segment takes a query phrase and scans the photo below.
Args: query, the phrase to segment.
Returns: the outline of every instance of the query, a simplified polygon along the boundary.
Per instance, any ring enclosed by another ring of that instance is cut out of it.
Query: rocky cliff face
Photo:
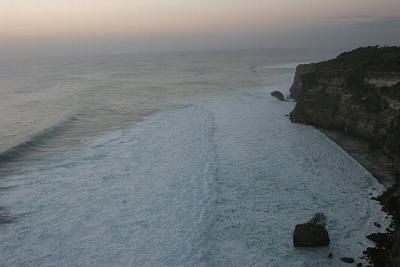
[[[328,129],[336,129],[352,135],[364,138],[370,143],[371,149],[381,148],[387,153],[393,156],[400,157],[400,48],[386,48],[371,47],[360,49],[340,55],[336,59],[319,63],[298,66],[296,72],[295,79],[290,91],[297,104],[290,116],[292,122],[309,124]]]
[[[363,138],[369,145],[369,152],[373,157],[382,156],[388,160],[397,178],[396,184],[376,199],[382,203],[385,211],[392,215],[394,229],[384,233],[371,234],[368,238],[377,243],[375,247],[367,248],[366,253],[373,266],[400,266],[400,111],[400,47],[368,47],[341,54],[335,59],[318,63],[298,66],[293,85],[290,90],[292,98],[296,100],[296,106],[290,115],[291,122],[308,124],[323,128],[339,130],[350,135]]]

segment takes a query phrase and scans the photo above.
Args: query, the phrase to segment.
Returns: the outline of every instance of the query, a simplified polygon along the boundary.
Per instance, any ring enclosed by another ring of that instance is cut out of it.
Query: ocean
[[[0,65],[0,266],[343,266],[339,257],[353,257],[359,262],[363,250],[372,244],[365,236],[375,231],[374,221],[388,226],[379,204],[369,199],[384,189],[369,173],[335,144],[313,127],[290,123],[287,116],[296,103],[278,101],[269,95],[275,89],[287,94],[297,65],[329,58],[333,53],[283,49],[278,50],[193,52],[179,52],[4,60]],[[328,218],[328,228],[332,240],[330,248],[310,249],[293,249],[291,238],[295,224],[307,221],[316,212],[324,212]],[[333,252],[333,260],[327,257]]]

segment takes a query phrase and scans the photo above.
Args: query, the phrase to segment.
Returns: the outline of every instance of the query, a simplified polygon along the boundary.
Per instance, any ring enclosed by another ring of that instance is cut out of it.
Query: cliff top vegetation
[[[358,48],[349,52],[345,52],[341,54],[334,59],[322,62],[316,64],[319,70],[326,71],[340,71],[375,72],[400,72],[400,46],[387,47],[370,46],[368,47],[364,47]]]

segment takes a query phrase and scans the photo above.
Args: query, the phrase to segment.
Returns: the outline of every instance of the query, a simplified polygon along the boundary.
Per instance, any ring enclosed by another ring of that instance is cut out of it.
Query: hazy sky
[[[400,40],[400,0],[0,0],[0,52],[6,53],[22,51],[38,51],[83,52],[87,51],[96,52],[126,52],[138,50],[174,50],[240,48],[305,47],[349,47],[366,44],[398,44]]]

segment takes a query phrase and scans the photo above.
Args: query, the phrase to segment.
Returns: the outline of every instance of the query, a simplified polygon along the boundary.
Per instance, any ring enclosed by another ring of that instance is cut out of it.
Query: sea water
[[[3,149],[0,184],[0,212],[10,219],[0,226],[0,266],[343,266],[340,257],[354,257],[358,263],[363,250],[371,244],[365,236],[377,230],[373,222],[387,225],[379,205],[369,198],[384,190],[371,175],[341,149],[313,127],[290,123],[286,115],[295,107],[293,102],[281,102],[269,96],[271,91],[278,90],[288,94],[296,64],[323,58],[319,55],[263,51],[207,52],[83,57],[76,59],[47,59],[21,64],[18,60],[2,66],[1,144]],[[292,244],[292,235],[295,224],[307,221],[316,212],[325,212],[332,244],[329,248],[295,249]]]

